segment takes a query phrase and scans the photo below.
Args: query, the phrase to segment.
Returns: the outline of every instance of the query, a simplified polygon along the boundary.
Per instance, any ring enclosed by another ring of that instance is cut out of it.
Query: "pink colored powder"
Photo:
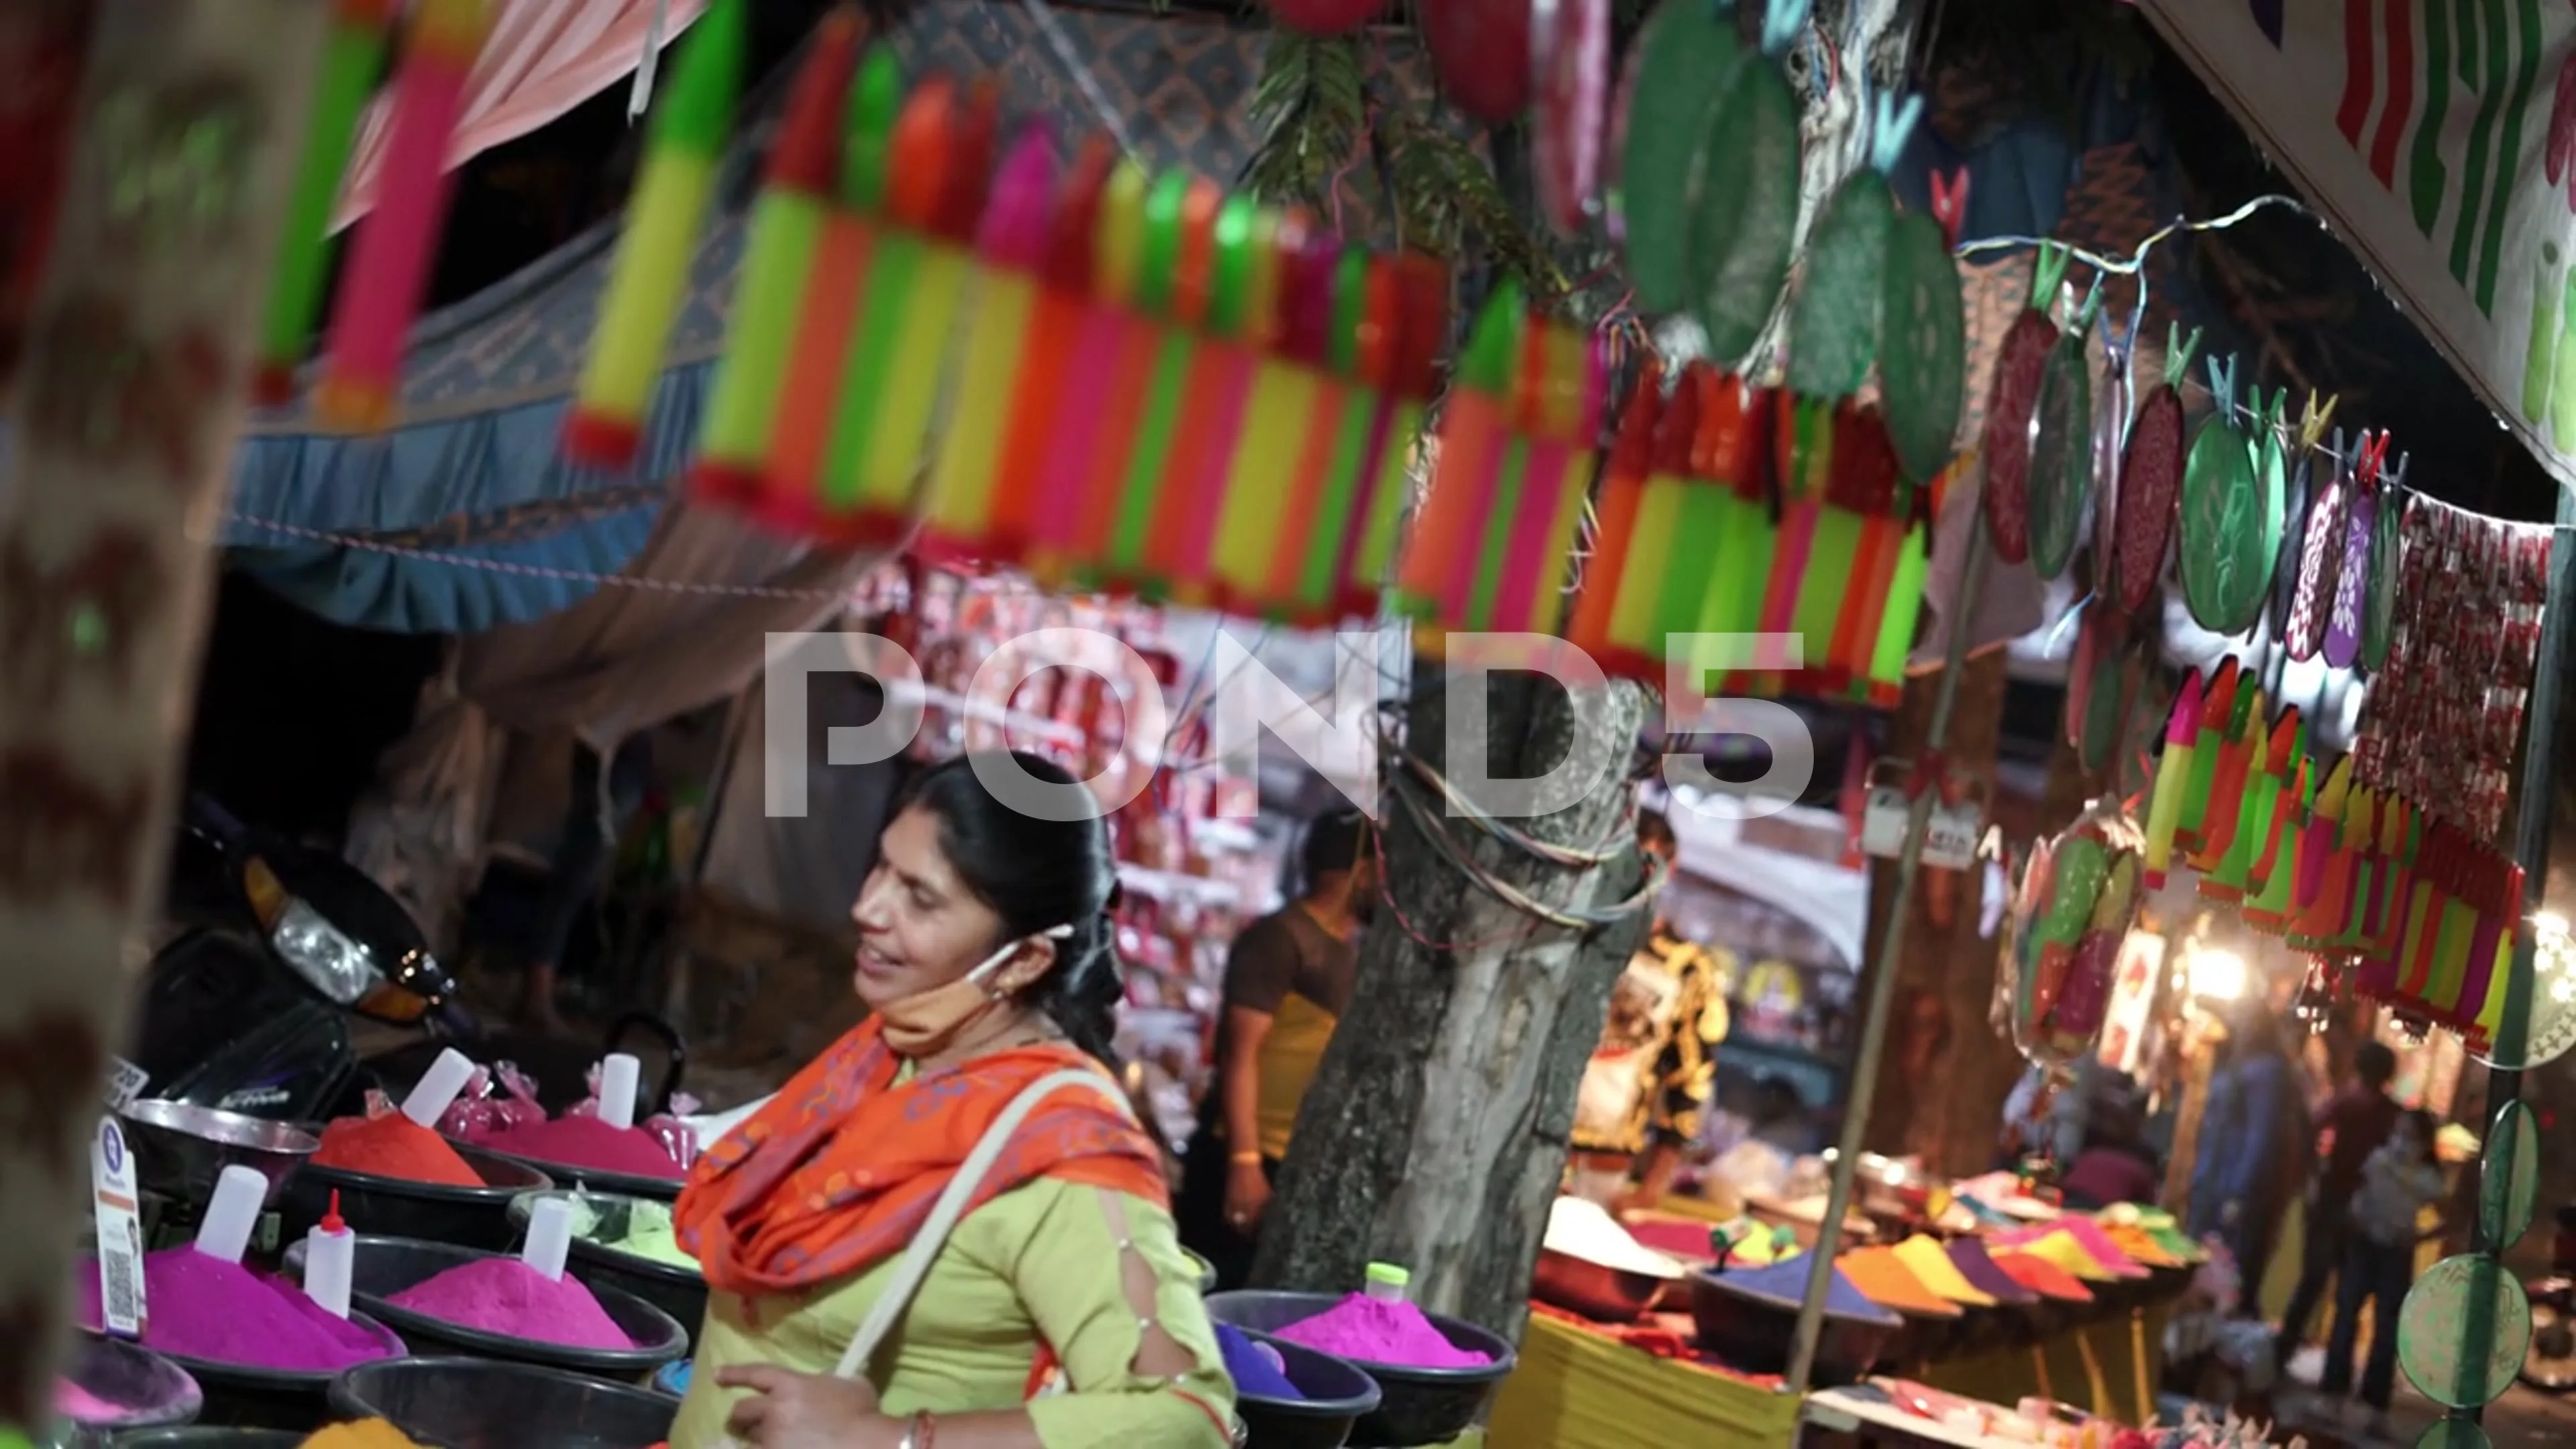
[[[57,1380],[54,1400],[57,1414],[83,1424],[100,1424],[111,1423],[128,1417],[136,1411],[132,1408],[111,1403],[68,1380]]]
[[[2135,1279],[2149,1276],[2149,1271],[2127,1255],[2095,1220],[2082,1214],[2069,1213],[2047,1223],[2008,1234],[1998,1240],[2007,1246],[2025,1246],[2053,1233],[2062,1231],[2072,1236],[2084,1252],[2114,1277]]]
[[[609,1317],[589,1290],[569,1275],[552,1281],[514,1257],[480,1258],[441,1273],[389,1298],[390,1303],[432,1318],[485,1332],[579,1348],[626,1350],[637,1346]]]
[[[655,1136],[637,1127],[616,1128],[593,1116],[569,1115],[540,1123],[479,1129],[470,1141],[506,1153],[544,1163],[633,1175],[678,1180],[686,1175],[682,1167]]]
[[[1367,1363],[1424,1368],[1471,1368],[1488,1366],[1493,1360],[1484,1353],[1458,1348],[1430,1322],[1420,1309],[1408,1301],[1389,1302],[1352,1293],[1329,1311],[1278,1330],[1277,1337],[1332,1355]]]
[[[181,1357],[300,1373],[334,1373],[353,1364],[392,1356],[393,1347],[363,1326],[331,1315],[290,1283],[203,1255],[190,1246],[149,1253],[144,1260],[146,1303],[145,1346]],[[101,1324],[100,1286],[95,1260],[83,1260],[80,1280],[82,1324],[95,1330]]]

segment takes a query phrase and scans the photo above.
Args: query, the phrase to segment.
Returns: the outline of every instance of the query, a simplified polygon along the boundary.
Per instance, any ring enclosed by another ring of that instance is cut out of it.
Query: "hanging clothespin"
[[[1929,174],[1931,212],[1943,229],[1946,245],[1955,251],[1960,242],[1969,199],[1971,174],[1967,167],[1961,165],[1947,179],[1936,169]]]
[[[2232,356],[2224,358],[2212,356],[2205,360],[2214,406],[2221,415],[2232,422],[2240,421],[2246,416],[2239,411],[2235,396],[2235,385],[2237,370],[2237,359]]]
[[[2032,309],[2047,312],[2053,310],[2072,256],[2071,248],[2056,241],[2042,241],[2036,254],[2031,288],[2028,304]]]
[[[2202,342],[2203,330],[2197,326],[2186,336],[2182,333],[2179,322],[2169,324],[2168,349],[2165,360],[2165,377],[2168,384],[2178,390],[2189,372],[2191,363]]]
[[[2335,463],[2339,469],[2348,469],[2350,465],[2350,455],[2346,448],[2346,441],[2344,429],[2338,425],[2332,432],[2331,445],[2324,454]]]
[[[2412,454],[2401,452],[2396,466],[2392,469],[2383,468],[2380,480],[2380,488],[2392,498],[2404,497],[2408,467]]]
[[[2339,395],[2329,395],[2320,409],[2317,392],[2311,388],[2304,407],[2298,435],[2301,449],[2314,452],[2323,436],[2339,402]],[[2340,430],[2337,431],[2338,451],[2340,451]]]
[[[2126,361],[2133,353],[2136,338],[2143,324],[2145,309],[2141,307],[2132,311],[2124,328],[2106,311],[2100,322],[2105,351],[2115,364],[2125,367]]]
[[[1912,93],[1899,100],[1882,93],[1875,98],[1875,123],[1870,145],[1870,161],[1873,168],[1883,174],[1892,172],[1912,131],[1923,113],[1925,102],[1920,93]]]
[[[2081,335],[2088,332],[2096,319],[2104,294],[2105,274],[2096,269],[2084,297],[2070,317],[2069,330]]]
[[[2374,489],[2381,478],[2390,437],[2385,429],[2374,433],[2364,432],[2357,441],[2357,453],[2354,463],[2355,484],[2365,490]]]

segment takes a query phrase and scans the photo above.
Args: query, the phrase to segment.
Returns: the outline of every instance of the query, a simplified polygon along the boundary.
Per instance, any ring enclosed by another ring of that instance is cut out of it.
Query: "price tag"
[[[92,1145],[93,1193],[103,1326],[110,1335],[131,1339],[141,1338],[148,1315],[143,1277],[143,1248],[134,1164],[117,1120],[111,1116],[102,1119]]]
[[[111,1112],[121,1112],[142,1094],[151,1079],[146,1071],[121,1057],[109,1056],[106,1086],[106,1104]]]
[[[1985,799],[1982,782],[1972,781],[1956,803],[1935,799],[1920,860],[1927,866],[1962,871],[1973,867],[1984,828]],[[1873,769],[1865,800],[1860,846],[1870,856],[1893,859],[1900,855],[1910,821],[1911,803],[1903,779],[1910,769],[1900,762],[1882,761]]]

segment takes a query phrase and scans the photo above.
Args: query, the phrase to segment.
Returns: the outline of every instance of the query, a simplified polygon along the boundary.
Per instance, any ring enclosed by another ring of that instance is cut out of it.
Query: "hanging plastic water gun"
[[[2191,867],[2207,876],[2216,872],[2236,836],[2247,801],[2247,777],[2265,744],[2264,727],[2268,712],[2258,677],[2241,673],[2224,722],[2215,735],[2215,765],[2211,772],[2208,798],[2200,823],[2198,846],[2186,854]]]
[[[1911,529],[1911,489],[1903,485],[1900,465],[1879,410],[1847,400],[1837,408],[1834,462],[1828,486],[1828,522],[1839,512],[1856,522],[1856,537],[1840,599],[1832,601],[1835,617],[1825,662],[1827,692],[1864,702],[1870,698],[1869,676],[1891,598],[1902,538]]]
[[[1376,617],[1394,573],[1425,416],[1438,380],[1439,363],[1450,342],[1450,274],[1444,262],[1409,250],[1371,266],[1366,317],[1372,322],[1359,339],[1360,372],[1379,389],[1360,471],[1362,502],[1355,512],[1365,525],[1350,532],[1338,571],[1336,612],[1348,617]]]
[[[2169,714],[2164,747],[2156,765],[2150,801],[2145,852],[2145,881],[2151,892],[2164,886],[2176,841],[2181,814],[2195,760],[2200,720],[2204,711],[2204,691],[2198,671],[2186,677]]]
[[[1647,683],[1661,682],[1667,638],[1671,633],[1695,629],[1699,603],[1714,578],[1691,580],[1699,587],[1687,591],[1668,566],[1701,502],[1694,494],[1708,485],[1691,476],[1692,455],[1705,391],[1687,367],[1654,421],[1651,439],[1640,447],[1645,475],[1623,564],[1616,585],[1609,626],[1613,649],[1602,657],[1604,664],[1623,663],[1631,676]],[[1697,532],[1700,542],[1714,542]]]
[[[1533,322],[1527,331],[1515,433],[1475,563],[1475,581],[1460,619],[1466,629],[1558,635],[1565,621],[1563,584],[1581,510],[1591,490],[1604,389],[1602,362],[1591,333],[1551,322]]]
[[[382,71],[399,0],[336,0],[309,114],[261,332],[254,384],[255,401],[272,406],[292,400],[295,374],[318,316],[327,279],[332,213],[354,146],[364,107]]]
[[[998,472],[982,538],[986,557],[1002,563],[1025,564],[1059,509],[1079,508],[1078,498],[1054,499],[1043,491],[1056,441],[1048,435],[1056,407],[1068,391],[1086,385],[1077,375],[1083,319],[1091,283],[1100,205],[1118,155],[1109,141],[1094,134],[1082,143],[1028,256],[1037,281],[1029,301],[1026,340],[999,445]]]
[[[1158,518],[1169,512],[1163,490],[1197,351],[1197,328],[1205,319],[1212,293],[1217,220],[1225,198],[1213,183],[1174,172],[1156,178],[1145,194],[1134,278],[1133,305],[1147,324],[1129,337],[1131,352],[1121,358],[1120,411],[1101,439],[1095,466],[1109,525],[1100,550],[1091,555],[1090,579],[1100,586],[1140,593],[1159,590],[1151,547]]]
[[[860,476],[865,507],[880,514],[891,506],[909,515],[928,466],[939,452],[942,392],[955,384],[957,321],[965,305],[973,265],[971,251],[983,212],[999,127],[999,88],[988,77],[971,86],[960,106],[954,90],[935,80],[917,89],[897,122],[894,168],[888,181],[897,224],[915,231],[920,247],[881,375],[851,378],[841,406],[876,408]],[[939,157],[918,179],[912,171],[914,154]]]
[[[2238,661],[2232,656],[2223,661],[2204,687],[2192,757],[2192,771],[2185,788],[2173,838],[2187,858],[2200,849],[2222,748],[2239,721],[2235,711],[2242,674]]]
[[[1888,599],[1869,665],[1868,698],[1875,708],[1895,708],[1901,701],[1907,664],[1920,618],[1929,570],[1929,542],[1938,499],[1958,464],[1935,478],[1930,486],[1908,490],[1907,512],[1900,520],[1894,565],[1888,588]]]
[[[1287,600],[1272,592],[1283,555],[1300,559],[1326,460],[1316,448],[1320,353],[1330,307],[1330,273],[1313,276],[1308,259],[1308,219],[1297,211],[1277,214],[1264,210],[1253,227],[1250,290],[1243,327],[1256,346],[1249,389],[1218,480],[1221,496],[1206,582],[1210,594],[1236,613],[1285,615]],[[1317,312],[1310,329],[1300,327],[1300,309]],[[1307,292],[1320,288],[1319,300],[1308,302]]]
[[[1810,570],[1820,555],[1833,560],[1835,548],[1847,549],[1857,542],[1857,519],[1843,510],[1828,508],[1835,439],[1833,405],[1811,398],[1785,399],[1776,416],[1776,456],[1780,506],[1777,542],[1764,583],[1758,630],[1767,635],[1797,635],[1809,668],[1818,663],[1830,640],[1832,598],[1828,589],[1843,566],[1838,562]],[[1789,677],[1774,668],[1729,686],[1739,692],[1767,696],[1783,692]],[[1817,573],[1817,590],[1809,593],[1809,573]]]
[[[639,450],[646,411],[661,370],[665,344],[686,296],[691,260],[709,205],[748,51],[748,0],[716,0],[680,42],[670,85],[650,123],[644,153],[611,268],[588,360],[566,429],[562,450],[570,461],[602,470],[630,468]]]
[[[776,457],[782,433],[809,434],[820,419],[794,418],[788,396],[791,382],[828,390],[839,369],[831,364],[820,377],[791,365],[798,350],[800,321],[831,315],[830,297],[847,271],[846,250],[838,251],[828,272],[823,257],[833,222],[847,98],[859,54],[862,24],[856,5],[839,5],[826,14],[799,74],[769,155],[763,187],[751,206],[725,356],[717,370],[691,481],[699,497],[743,508],[784,529],[808,529],[818,514],[811,475],[801,466]]]
[[[393,87],[386,157],[377,204],[359,223],[330,328],[329,354],[313,403],[318,420],[328,427],[372,434],[390,426],[395,412],[405,344],[429,290],[434,253],[454,188],[446,153],[463,112],[465,88],[493,18],[488,0],[422,0],[414,13]]]
[[[1258,278],[1278,220],[1245,195],[1224,195],[1202,180],[1184,206],[1185,267],[1195,274],[1202,265],[1191,254],[1204,245],[1204,302],[1190,320],[1199,330],[1194,362],[1187,368],[1160,483],[1154,485],[1155,515],[1148,537],[1143,585],[1149,598],[1171,597],[1195,606],[1220,606],[1211,570],[1221,518],[1228,501],[1228,473],[1242,433],[1264,347],[1262,334],[1270,322],[1259,303]],[[1216,198],[1213,224],[1199,242],[1203,198]]]
[[[1446,621],[1462,617],[1478,568],[1477,548],[1515,441],[1511,427],[1526,319],[1519,287],[1508,280],[1496,288],[1478,318],[1458,363],[1444,409],[1430,490],[1417,515],[1406,544],[1394,602],[1397,611],[1415,620],[1416,647],[1437,654]]]
[[[1329,626],[1332,571],[1341,537],[1353,524],[1358,450],[1365,441],[1365,419],[1354,416],[1353,391],[1335,355],[1336,319],[1347,287],[1354,335],[1366,300],[1367,258],[1356,250],[1346,251],[1336,236],[1301,219],[1293,251],[1284,227],[1281,242],[1284,269],[1276,331],[1296,388],[1305,396],[1305,436],[1290,441],[1297,454],[1280,532],[1266,553],[1259,590],[1266,616],[1310,627]],[[1348,348],[1350,365],[1356,367],[1356,335]]]
[[[1026,124],[996,177],[976,242],[978,263],[974,310],[956,380],[955,405],[932,472],[920,545],[934,556],[987,556],[994,531],[994,510],[1014,406],[1031,346],[1055,177],[1054,137],[1043,121]]]
[[[2202,895],[2228,902],[2242,902],[2250,891],[2259,891],[2257,869],[2267,874],[2276,842],[2277,818],[2290,757],[2297,748],[2303,727],[2300,711],[2293,705],[2264,731],[2259,710],[2248,721],[2254,733],[2242,771],[2241,804],[2233,821],[2227,845],[2199,885]]]
[[[1611,642],[1610,627],[1619,587],[1629,559],[1652,455],[1654,426],[1661,409],[1662,362],[1650,353],[1627,391],[1609,448],[1596,503],[1597,530],[1566,637],[1613,675],[1635,675],[1651,671],[1652,663]]]
[[[1089,198],[1079,175],[1056,214],[1048,264],[1050,291],[1078,299],[1060,393],[1050,404],[1035,403],[1044,414],[1045,465],[1036,497],[1038,509],[1024,556],[1032,575],[1049,587],[1062,586],[1079,572],[1086,575],[1103,556],[1114,497],[1110,459],[1124,455],[1109,439],[1132,429],[1143,369],[1149,365],[1154,338],[1150,325],[1135,309],[1147,176],[1130,161],[1109,168]]]
[[[1683,606],[1671,616],[1673,629],[1711,635],[1757,631],[1781,531],[1773,521],[1769,481],[1773,467],[1773,421],[1785,407],[1786,394],[1754,387],[1744,378],[1697,363],[1684,377],[1698,399],[1687,470],[1700,484],[1684,498],[1687,540],[1677,540],[1665,568],[1678,577],[1668,582],[1668,594]],[[1722,680],[1707,678],[1715,657],[1701,654],[1691,660],[1704,685],[1723,692],[1762,691],[1749,669],[1776,669],[1786,657],[1734,658]],[[1696,577],[1695,560],[1712,559],[1706,578]],[[1651,648],[1659,658],[1667,655],[1666,640],[1656,639]]]

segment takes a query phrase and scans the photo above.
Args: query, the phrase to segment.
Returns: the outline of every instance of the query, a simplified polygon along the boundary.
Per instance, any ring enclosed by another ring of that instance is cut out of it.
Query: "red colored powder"
[[[2094,1296],[2090,1288],[2071,1274],[2049,1262],[2032,1254],[2015,1251],[2000,1251],[1992,1254],[1992,1261],[2015,1281],[2045,1297],[2064,1301],[2091,1302]]]
[[[1485,1353],[1457,1348],[1412,1302],[1386,1302],[1362,1294],[1350,1294],[1329,1311],[1279,1329],[1277,1337],[1326,1353],[1367,1363],[1426,1368],[1471,1368],[1488,1366],[1493,1360]]]
[[[398,1112],[371,1118],[340,1118],[328,1124],[312,1161],[319,1166],[431,1184],[478,1188],[486,1185],[483,1178],[439,1135]]]
[[[199,1253],[191,1246],[147,1254],[144,1264],[147,1313],[143,1343],[147,1347],[183,1357],[302,1373],[332,1373],[357,1363],[393,1356],[394,1347],[361,1325],[335,1317],[290,1284]],[[95,1330],[101,1323],[100,1288],[95,1260],[83,1260],[80,1279],[82,1324]]]
[[[472,1140],[497,1150],[546,1164],[676,1180],[687,1174],[657,1139],[638,1127],[618,1129],[591,1115],[568,1115],[541,1123],[499,1128],[478,1133]]]
[[[446,1271],[389,1298],[388,1302],[432,1318],[485,1332],[580,1348],[628,1350],[637,1346],[606,1313],[591,1292],[568,1274],[559,1280],[548,1279],[515,1257],[480,1258]]]

